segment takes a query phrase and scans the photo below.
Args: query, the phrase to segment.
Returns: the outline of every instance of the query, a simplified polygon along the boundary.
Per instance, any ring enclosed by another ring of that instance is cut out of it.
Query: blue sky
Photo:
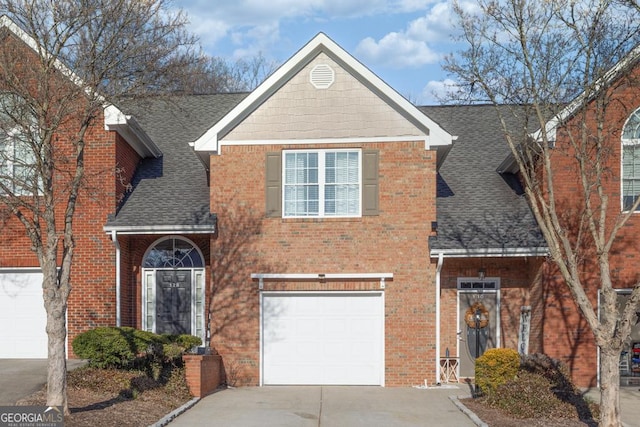
[[[202,45],[207,53],[233,60],[243,57],[253,57],[260,53],[269,60],[282,63],[320,31],[326,34],[405,97],[418,104],[437,104],[433,92],[442,92],[446,75],[441,68],[443,56],[457,50],[450,36],[456,32],[452,20],[451,1],[425,0],[191,0],[174,0],[173,5],[186,11],[190,22],[189,29],[199,37]]]

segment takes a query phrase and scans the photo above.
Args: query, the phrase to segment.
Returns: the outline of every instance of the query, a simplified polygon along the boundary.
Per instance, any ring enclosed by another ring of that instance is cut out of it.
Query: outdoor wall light
[[[484,280],[486,273],[485,269],[484,268],[480,268],[478,271],[478,276],[480,280]]]

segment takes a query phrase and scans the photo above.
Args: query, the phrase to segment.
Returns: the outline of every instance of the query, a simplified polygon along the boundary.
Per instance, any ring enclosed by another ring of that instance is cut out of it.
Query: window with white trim
[[[23,99],[17,95],[6,93],[0,93],[0,184],[0,192],[8,192],[14,195],[33,195],[38,193],[42,182],[36,177],[35,154],[30,145],[30,140],[35,134],[35,126],[36,120],[35,115]]]
[[[284,217],[356,217],[361,215],[361,204],[362,168],[361,149],[334,149],[332,150],[295,150],[283,151],[283,207]]]
[[[640,109],[636,109],[630,116],[624,126],[622,136],[622,207],[624,211],[630,210],[637,199],[640,195]]]

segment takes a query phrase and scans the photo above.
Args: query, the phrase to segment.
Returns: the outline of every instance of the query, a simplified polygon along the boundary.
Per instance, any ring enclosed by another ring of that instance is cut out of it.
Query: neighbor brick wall
[[[115,137],[113,133],[105,131],[102,117],[99,113],[83,138],[86,143],[84,155],[85,177],[82,190],[79,195],[74,216],[73,230],[76,245],[71,276],[72,291],[68,303],[68,321],[69,343],[80,332],[93,326],[113,323],[113,250],[108,238],[102,230],[107,214],[113,211],[114,197],[113,179],[115,158]],[[3,232],[3,244],[0,248],[0,267],[40,267],[23,225],[2,206],[0,210],[0,222]],[[63,189],[73,174],[73,170],[65,169],[68,161],[69,168],[73,168],[75,153],[72,143],[80,127],[77,116],[68,103],[63,123],[54,137],[56,161],[55,189]],[[4,32],[2,43],[3,55],[14,55],[15,74],[21,76],[21,81],[36,97],[42,85],[38,60],[34,51],[8,32]],[[55,96],[58,89],[67,94],[66,86],[75,84],[60,75],[52,75],[48,82],[49,95]],[[63,216],[68,197],[62,192],[56,195],[55,209],[57,226],[61,231],[64,223]],[[77,103],[73,104],[80,112],[83,108],[83,93],[79,90]]]
[[[116,133],[104,130],[103,118],[100,114],[95,121],[86,138],[87,144],[85,151],[86,186],[78,202],[74,226],[76,242],[76,250],[72,275],[72,291],[69,301],[68,329],[69,343],[80,333],[98,326],[114,326],[116,321],[115,292],[115,247],[110,237],[102,230],[108,215],[114,213],[117,198],[115,185],[116,149]]]
[[[385,332],[386,386],[407,386],[434,381],[435,335],[434,266],[429,263],[427,239],[430,233],[430,223],[435,220],[435,152],[425,150],[424,142],[383,143],[334,145],[330,148],[358,148],[379,150],[379,186],[380,216],[342,219],[297,219],[265,218],[265,161],[267,152],[298,148],[328,148],[322,145],[304,146],[225,146],[221,156],[211,156],[211,209],[219,217],[219,235],[211,241],[213,285],[215,289],[213,318],[216,323],[213,345],[222,356],[227,376],[237,384],[259,384],[259,309],[258,284],[250,279],[250,273],[358,273],[389,272],[394,274],[393,281],[387,281],[385,292],[386,315]],[[269,286],[304,287],[308,289],[369,289],[377,284],[356,282],[334,283],[277,284]]]
[[[597,374],[597,350],[593,335],[577,307],[568,289],[554,264],[548,263],[544,280],[535,291],[541,301],[536,310],[537,321],[540,325],[542,334],[541,351],[567,363],[571,369],[573,378],[577,385],[584,387],[595,385]],[[609,152],[602,160],[609,169],[603,180],[603,185],[608,196],[607,227],[611,229],[613,222],[621,212],[620,194],[621,134],[624,123],[632,112],[640,106],[637,82],[640,77],[640,70],[637,66],[628,76],[615,82],[608,91],[609,101],[602,129],[597,130],[592,103],[585,112],[590,124],[586,131],[591,135],[603,132]],[[569,132],[575,134],[579,130],[583,116],[581,111],[566,127],[558,130],[555,150],[552,156],[555,194],[558,210],[562,212],[561,221],[563,227],[573,236],[577,234],[576,219],[581,213],[577,208],[582,204],[581,188],[578,176],[578,169],[571,155]],[[640,259],[640,246],[637,242],[640,234],[640,214],[634,214],[619,234],[611,252],[611,275],[614,288],[630,288],[640,279],[636,260]],[[588,234],[584,233],[586,240],[582,246],[579,266],[582,281],[593,306],[597,308],[597,298],[599,286],[599,270]]]

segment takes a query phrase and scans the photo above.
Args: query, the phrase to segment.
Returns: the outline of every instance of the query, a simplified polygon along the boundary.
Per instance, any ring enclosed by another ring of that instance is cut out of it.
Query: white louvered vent
[[[313,86],[317,89],[327,89],[334,83],[335,79],[335,74],[333,69],[329,65],[325,64],[318,64],[311,70],[310,75],[310,81]]]

